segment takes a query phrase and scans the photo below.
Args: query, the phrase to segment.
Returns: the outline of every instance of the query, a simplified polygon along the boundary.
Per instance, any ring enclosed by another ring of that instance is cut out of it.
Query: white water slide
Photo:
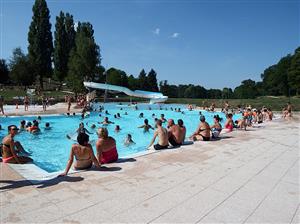
[[[136,97],[145,98],[150,99],[150,104],[157,103],[165,102],[168,98],[168,96],[165,96],[161,93],[157,92],[153,92],[137,90],[133,91],[125,87],[107,84],[102,83],[88,82],[84,82],[84,86],[88,88],[98,89],[109,90],[113,91],[122,92],[129,96]]]

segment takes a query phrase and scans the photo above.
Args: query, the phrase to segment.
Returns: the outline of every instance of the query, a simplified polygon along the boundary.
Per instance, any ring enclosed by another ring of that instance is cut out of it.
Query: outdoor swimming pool
[[[26,150],[32,153],[31,157],[34,159],[34,163],[41,168],[49,172],[54,172],[64,170],[70,153],[70,148],[74,141],[66,138],[66,134],[75,136],[75,132],[78,127],[79,123],[83,121],[88,131],[92,132],[90,138],[95,154],[95,141],[97,138],[96,131],[101,125],[97,123],[102,121],[105,116],[115,123],[107,126],[110,135],[116,139],[118,152],[120,157],[129,157],[134,154],[145,151],[151,140],[154,131],[152,130],[148,133],[144,133],[142,129],[136,127],[143,125],[143,121],[147,118],[152,126],[154,126],[154,119],[151,114],[155,114],[158,119],[163,113],[166,119],[173,118],[177,124],[177,119],[183,119],[185,125],[187,129],[187,136],[194,132],[199,123],[199,110],[189,111],[186,109],[186,105],[164,104],[158,105],[138,104],[138,110],[134,110],[134,108],[116,104],[104,104],[105,109],[101,114],[101,118],[98,112],[91,112],[90,116],[82,121],[80,115],[73,116],[59,115],[51,115],[43,116],[40,124],[41,134],[31,134],[27,132],[21,132],[14,139],[20,141]],[[20,117],[0,117],[0,123],[4,130],[0,131],[1,140],[7,133],[7,126],[13,124],[19,125],[21,120],[31,121],[37,118],[37,116],[22,116]],[[209,124],[213,124],[213,116],[216,114],[223,118],[222,124],[224,124],[225,116],[223,113],[214,113],[202,111],[202,114],[205,115],[206,119]],[[127,134],[131,134],[136,144],[129,147],[124,146],[124,140]],[[169,110],[172,108],[180,108],[185,114]],[[116,125],[121,126],[121,131],[115,134],[114,130]],[[44,130],[46,122],[50,122],[51,130]],[[86,126],[86,122],[90,126],[95,123],[98,128],[92,129]],[[115,119],[114,116],[116,113],[120,113],[121,119]],[[106,109],[111,115],[105,115],[104,112]],[[139,118],[140,113],[144,113],[144,118]],[[234,115],[235,120],[240,115]],[[95,105],[96,110],[99,105]],[[129,115],[124,115],[126,111]]]

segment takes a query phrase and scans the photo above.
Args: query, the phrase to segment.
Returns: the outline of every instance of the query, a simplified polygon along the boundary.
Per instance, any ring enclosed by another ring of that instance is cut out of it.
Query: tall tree
[[[234,93],[237,98],[246,99],[252,99],[256,97],[257,96],[257,92],[256,85],[255,81],[254,81],[250,79],[242,81],[241,85],[235,88]]]
[[[147,82],[149,86],[149,90],[151,91],[158,92],[157,77],[156,79],[157,74],[152,68],[148,74],[147,78]]]
[[[71,50],[74,48],[75,44],[75,37],[76,33],[74,27],[74,25],[73,16],[68,13],[66,13],[66,15],[61,11],[59,16],[56,17],[56,22],[55,27],[56,29],[54,34],[55,38],[54,43],[54,66],[55,64],[54,73],[56,78],[61,82],[65,79],[68,73],[68,64]]]
[[[93,26],[89,23],[78,23],[77,33],[75,39],[75,46],[71,52],[69,61],[68,66],[68,76],[67,78],[68,82],[73,89],[73,90],[78,92],[83,90],[83,81],[88,81],[93,80],[97,72],[101,62],[100,57],[100,50],[99,46],[95,43]]]
[[[149,86],[147,82],[147,75],[144,69],[142,69],[138,77],[139,83],[139,89],[144,90],[148,90],[149,88]]]
[[[132,75],[131,74],[128,78],[128,86],[131,90],[135,90],[139,89],[139,83],[138,79],[137,79]]]
[[[59,16],[56,17],[55,31],[54,34],[54,63],[54,74],[57,79],[61,82],[63,81],[67,74],[68,68],[67,69],[69,53],[66,48],[67,42],[68,44],[65,26],[65,16],[63,12],[61,11]]]
[[[29,59],[31,64],[32,64],[35,76],[39,79],[40,85],[43,89],[43,77],[51,77],[52,73],[52,66],[51,59],[53,51],[52,37],[51,28],[50,17],[50,13],[45,0],[35,0],[35,4],[34,4],[32,9],[33,13],[32,20],[31,24],[29,28],[28,39],[29,44],[28,47]]]
[[[288,80],[289,84],[295,91],[298,96],[300,93],[300,47],[296,49],[292,59],[291,62],[291,64],[288,73]]]
[[[11,71],[10,74],[11,79],[17,84],[20,85],[27,87],[26,86],[32,85],[35,80],[35,77],[33,73],[33,69],[27,56],[22,52],[21,48],[17,48],[13,50],[13,55],[10,61],[9,66]]]
[[[5,60],[4,59],[0,59],[0,82],[1,84],[5,84],[8,83],[9,79],[9,70]]]
[[[66,46],[65,44],[66,51],[69,57],[72,49],[74,48],[75,44],[76,31],[75,30],[73,16],[71,14],[67,13],[66,12],[65,19],[65,23],[66,41]]]

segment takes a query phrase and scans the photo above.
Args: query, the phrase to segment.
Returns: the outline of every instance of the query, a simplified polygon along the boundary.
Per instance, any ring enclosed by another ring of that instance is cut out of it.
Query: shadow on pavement
[[[9,180],[0,180],[0,183],[8,184],[8,185],[0,187],[0,190],[6,190],[19,188],[29,186],[37,186],[37,188],[41,188],[50,187],[58,184],[61,182],[76,182],[84,180],[84,178],[82,177],[62,176],[64,177],[57,177],[47,180],[43,181],[29,180],[15,180],[17,181]]]

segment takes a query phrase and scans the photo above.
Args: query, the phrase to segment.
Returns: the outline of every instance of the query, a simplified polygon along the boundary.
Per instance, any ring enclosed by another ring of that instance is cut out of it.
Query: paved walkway
[[[247,132],[241,131],[236,131],[220,141],[210,142],[201,142],[180,149],[163,151],[110,165],[102,171],[91,171],[78,173],[65,178],[57,178],[43,183],[32,185],[29,181],[25,180],[8,166],[1,163],[0,208],[0,222],[45,223],[81,223],[112,222],[151,223],[249,223],[300,223],[299,189],[299,119],[295,122],[274,121],[261,128],[253,128]]]

